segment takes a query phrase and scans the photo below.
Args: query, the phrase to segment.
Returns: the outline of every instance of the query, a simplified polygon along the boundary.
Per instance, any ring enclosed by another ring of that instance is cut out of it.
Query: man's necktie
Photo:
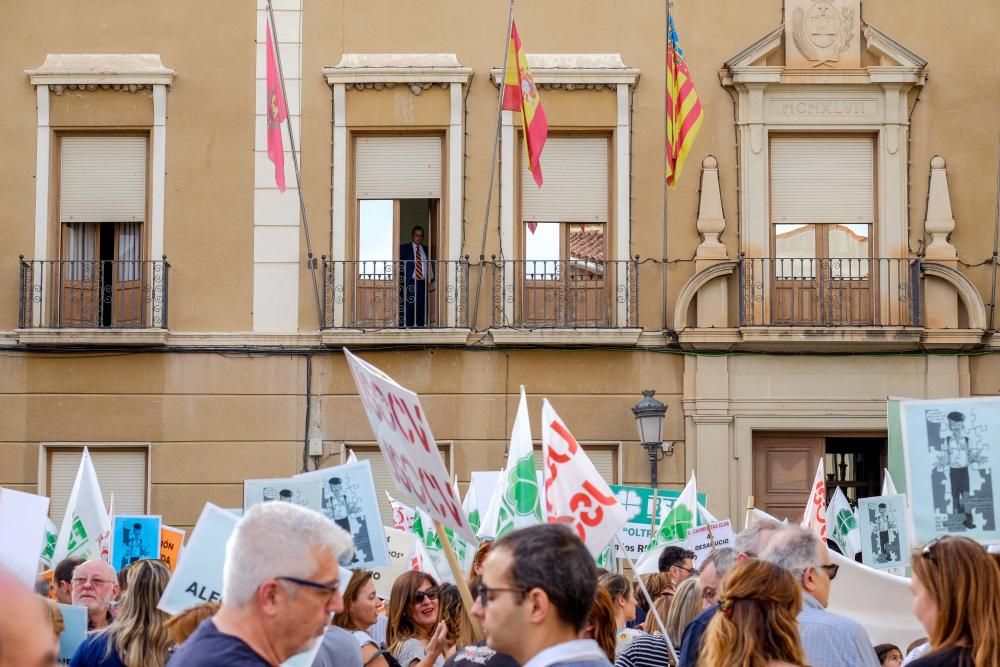
[[[415,280],[423,280],[423,260],[422,249],[420,245],[415,245],[415,258],[416,262],[415,269]]]

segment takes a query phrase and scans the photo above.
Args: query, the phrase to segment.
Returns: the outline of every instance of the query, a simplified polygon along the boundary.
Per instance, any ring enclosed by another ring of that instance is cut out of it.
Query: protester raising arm
[[[447,648],[448,629],[446,623],[440,622],[439,587],[431,576],[421,572],[409,571],[400,576],[393,585],[390,596],[387,642],[389,651],[403,667],[442,667],[444,660],[444,653]]]

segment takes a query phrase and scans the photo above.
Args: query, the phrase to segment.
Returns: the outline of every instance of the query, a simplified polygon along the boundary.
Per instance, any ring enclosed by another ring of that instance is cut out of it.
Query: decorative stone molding
[[[447,90],[452,83],[468,84],[473,74],[472,68],[461,66],[455,54],[383,54],[345,53],[336,66],[323,68],[323,73],[329,86],[343,84],[347,90],[377,90],[394,88],[398,84],[406,84],[413,95],[418,95],[436,85]]]
[[[957,251],[948,239],[955,227],[955,222],[952,212],[945,160],[939,156],[934,156],[930,162],[930,181],[925,222],[925,229],[931,236],[931,241],[925,252],[925,258],[931,260],[957,260]]]
[[[569,91],[584,90],[616,90],[618,85],[623,84],[633,86],[638,82],[640,70],[626,66],[619,54],[527,54],[528,65],[537,88],[561,89]],[[503,73],[502,68],[491,68],[491,79],[495,85],[499,86]]]
[[[681,331],[688,328],[688,311],[692,302],[702,288],[713,280],[733,275],[736,271],[738,263],[734,261],[723,261],[715,264],[698,272],[687,281],[678,295],[674,315],[674,330]]]
[[[725,219],[722,207],[721,190],[719,180],[718,162],[715,156],[709,155],[704,158],[702,165],[702,174],[697,223],[697,229],[703,238],[696,251],[696,259],[703,260],[728,259],[726,247],[719,241],[719,236],[725,229]]]
[[[936,262],[925,261],[921,263],[921,269],[924,276],[939,278],[952,285],[957,292],[960,300],[964,306],[967,314],[969,328],[985,331],[987,327],[986,307],[978,290],[968,278],[956,269]]]
[[[48,54],[41,67],[25,71],[34,86],[47,85],[58,95],[65,90],[87,90],[108,89],[132,92],[151,88],[155,85],[171,85],[175,74],[175,70],[164,67],[158,54]]]

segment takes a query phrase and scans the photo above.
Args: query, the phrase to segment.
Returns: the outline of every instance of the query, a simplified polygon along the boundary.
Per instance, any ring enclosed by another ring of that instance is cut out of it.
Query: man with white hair
[[[698,662],[703,636],[711,620],[718,610],[718,599],[722,592],[721,582],[731,569],[737,564],[758,556],[774,536],[784,528],[783,524],[771,519],[763,519],[756,521],[735,537],[733,549],[718,549],[706,561],[699,576],[699,582],[707,607],[689,623],[682,637],[679,661],[680,667],[694,667]],[[709,600],[709,592],[713,599]]]
[[[803,607],[797,618],[800,636],[808,664],[814,667],[879,667],[870,639],[864,629],[854,620],[827,611],[832,580],[836,577],[839,567],[832,563],[827,545],[811,530],[795,525],[780,532],[761,555],[762,559],[785,568],[799,581],[803,596]]]
[[[351,538],[345,531],[317,512],[290,503],[273,502],[254,505],[237,525],[228,543],[224,569],[222,606],[214,617],[202,623],[169,661],[170,667],[208,667],[222,664],[239,667],[277,666],[292,656],[309,649],[329,624],[332,613],[342,610],[343,602],[339,588],[339,561],[350,556],[353,550]]]
[[[110,608],[113,601],[117,598],[120,591],[116,572],[109,563],[95,558],[84,562],[76,567],[71,580],[72,590],[72,604],[86,608],[88,616],[88,630],[100,630],[111,624],[112,618]]]

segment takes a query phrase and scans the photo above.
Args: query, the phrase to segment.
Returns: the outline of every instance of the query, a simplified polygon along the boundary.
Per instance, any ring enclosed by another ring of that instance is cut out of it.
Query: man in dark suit
[[[401,244],[399,252],[400,267],[399,288],[399,316],[400,327],[425,327],[429,324],[427,299],[428,285],[434,281],[434,269],[429,259],[427,247],[423,245],[424,229],[420,226],[415,226],[411,233],[411,243]]]

